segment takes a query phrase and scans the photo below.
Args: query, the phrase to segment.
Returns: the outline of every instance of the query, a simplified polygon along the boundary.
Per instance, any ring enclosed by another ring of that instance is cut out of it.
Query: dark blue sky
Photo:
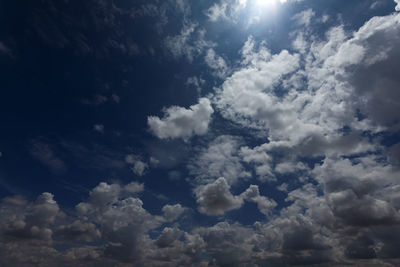
[[[342,266],[348,264],[367,266],[398,266],[400,255],[396,250],[400,237],[400,198],[398,194],[400,169],[400,86],[399,73],[400,18],[395,8],[398,1],[286,0],[223,0],[217,1],[161,0],[141,1],[116,0],[62,1],[0,1],[0,128],[0,216],[0,266],[118,266],[261,266],[286,266],[293,265]]]

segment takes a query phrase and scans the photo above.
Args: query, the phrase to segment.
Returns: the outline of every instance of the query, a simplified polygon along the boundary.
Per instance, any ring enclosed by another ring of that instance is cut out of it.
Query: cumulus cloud
[[[24,199],[17,196],[4,199],[2,203],[2,209],[1,232],[4,237],[19,239],[50,241],[52,237],[53,233],[51,226],[55,221],[60,209],[58,205],[54,200],[52,194],[48,193],[42,193],[33,203],[29,203]]]
[[[288,127],[293,126],[298,123],[295,115],[285,103],[281,103],[280,99],[274,94],[274,87],[278,85],[280,80],[284,75],[288,75],[299,67],[299,59],[298,55],[292,55],[287,51],[283,51],[277,55],[272,55],[268,49],[262,44],[257,51],[253,38],[249,38],[242,50],[242,54],[243,58],[242,62],[244,66],[227,78],[217,96],[215,101],[218,108],[225,117],[236,121],[247,126],[254,126],[261,125],[273,131],[282,131],[284,127]]]
[[[1,202],[0,243],[1,263],[7,266],[12,262],[25,265],[32,261],[42,265],[54,265],[57,261],[76,266],[91,266],[119,264],[135,264],[155,266],[167,262],[167,266],[212,264],[217,265],[252,265],[271,266],[309,264],[323,264],[347,262],[353,264],[362,264],[365,258],[377,258],[368,264],[383,265],[384,258],[391,257],[396,264],[398,240],[400,230],[396,215],[400,202],[395,200],[390,193],[381,194],[363,183],[356,184],[353,180],[380,179],[376,175],[385,174],[387,180],[379,187],[385,190],[395,190],[395,186],[384,186],[397,177],[399,173],[372,160],[363,159],[362,167],[357,167],[353,170],[342,165],[350,162],[325,161],[313,174],[323,186],[309,184],[288,193],[287,201],[289,205],[267,221],[245,226],[238,223],[220,222],[212,226],[195,228],[186,232],[177,226],[161,226],[166,222],[174,220],[183,209],[180,205],[167,205],[163,207],[164,217],[153,215],[144,209],[140,199],[122,195],[124,186],[102,183],[92,190],[88,200],[77,205],[77,215],[67,215],[61,211],[51,194],[43,193],[35,202],[30,202],[19,196],[6,198]],[[221,178],[198,191],[203,210],[215,215],[239,206],[245,201],[255,202],[262,213],[269,215],[275,203],[260,195],[258,186],[252,185],[240,195],[233,196],[225,179]],[[65,250],[57,250],[51,243],[53,236],[57,236],[57,244],[64,244]],[[338,179],[350,179],[352,186],[330,183]],[[364,197],[372,193],[376,199],[364,201]],[[321,189],[329,196],[320,195]],[[342,216],[354,212],[354,216]],[[154,236],[155,229],[160,233]],[[150,237],[151,230],[154,237]]]
[[[148,124],[152,133],[160,139],[181,138],[187,140],[194,135],[204,135],[208,131],[208,127],[211,120],[211,116],[214,111],[209,100],[206,98],[200,98],[198,104],[193,105],[188,109],[181,107],[173,106],[164,110],[164,117],[160,119],[159,117],[152,116],[148,117]]]
[[[244,192],[241,195],[243,199],[252,202],[256,203],[259,210],[259,211],[265,215],[269,215],[272,209],[276,207],[277,203],[273,200],[271,200],[264,196],[261,196],[259,191],[259,187],[256,185],[250,185],[250,187]]]
[[[231,210],[238,209],[242,206],[245,201],[256,203],[259,211],[265,215],[269,215],[273,208],[277,205],[275,201],[271,200],[264,196],[261,196],[257,185],[250,185],[250,187],[241,194],[236,196],[231,193],[230,187],[225,178],[221,177],[213,182],[196,188],[194,192],[195,193],[200,212],[209,215],[221,215]]]
[[[131,182],[123,187],[123,190],[128,193],[131,194],[139,193],[144,191],[144,184],[143,184],[136,182]]]
[[[211,215],[221,215],[228,211],[240,208],[243,204],[243,200],[241,197],[232,195],[230,191],[230,187],[225,179],[226,178],[218,178],[215,182],[196,188],[195,193],[199,207],[199,211],[206,214]]]
[[[173,221],[177,219],[186,209],[179,204],[174,204],[176,205],[165,205],[162,209],[164,216],[167,221]]]

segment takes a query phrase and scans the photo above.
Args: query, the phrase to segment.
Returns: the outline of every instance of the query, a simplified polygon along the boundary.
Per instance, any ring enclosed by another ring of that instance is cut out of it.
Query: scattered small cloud
[[[64,174],[67,170],[66,164],[65,164],[63,160],[58,157],[54,151],[51,145],[40,141],[38,140],[33,140],[31,143],[30,152],[33,158],[39,161],[40,163],[49,168],[52,173],[57,174]]]
[[[100,124],[95,124],[93,127],[94,130],[100,133],[104,133],[104,127],[105,129],[104,125]]]
[[[142,176],[145,174],[149,167],[148,164],[143,161],[142,160],[140,156],[130,154],[125,156],[125,162],[131,165],[131,169],[135,175],[136,174],[138,176]]]

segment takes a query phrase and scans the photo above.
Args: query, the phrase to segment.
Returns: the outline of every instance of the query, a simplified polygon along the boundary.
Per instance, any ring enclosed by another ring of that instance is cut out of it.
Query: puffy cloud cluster
[[[210,215],[222,215],[226,212],[232,210],[241,208],[245,200],[256,203],[260,212],[266,215],[270,214],[272,209],[277,205],[275,201],[271,200],[264,196],[261,196],[257,185],[251,185],[246,191],[241,194],[236,196],[231,193],[230,187],[225,178],[221,177],[211,183],[197,187],[195,191],[196,198],[199,205],[199,212]]]
[[[369,139],[365,133],[372,135],[386,131],[394,133],[398,131],[400,118],[395,110],[400,110],[398,72],[396,66],[398,59],[399,14],[394,14],[383,17],[374,17],[353,34],[346,33],[341,26],[333,28],[326,34],[326,41],[320,41],[316,38],[308,38],[300,54],[283,51],[275,55],[271,53],[263,43],[257,44],[251,36],[242,48],[242,67],[236,70],[220,87],[214,100],[219,112],[226,118],[249,128],[257,129],[264,133],[270,142],[253,147],[241,147],[240,152],[243,161],[254,165],[255,172],[261,180],[270,181],[275,179],[276,173],[282,174],[308,170],[307,165],[298,161],[300,157],[351,156],[372,152],[376,153],[383,149],[377,141]],[[315,14],[311,9],[299,14],[296,19],[303,25],[309,25],[311,19]]]
[[[67,265],[76,265],[96,266],[100,264],[135,263],[139,264],[148,261],[152,250],[156,253],[157,246],[167,247],[173,238],[178,239],[180,235],[169,233],[166,227],[156,241],[149,237],[149,231],[154,230],[169,222],[173,222],[186,210],[180,205],[167,205],[163,207],[164,216],[152,215],[143,208],[143,202],[137,197],[137,193],[143,190],[143,186],[134,182],[124,186],[113,184],[101,183],[91,191],[87,202],[78,203],[74,213],[61,211],[52,194],[44,193],[38,197],[36,201],[30,202],[20,196],[10,197],[3,199],[0,206],[1,219],[0,224],[0,254],[2,255],[0,263],[3,266],[37,265],[50,266],[58,261]],[[61,243],[67,250],[59,250],[54,247]],[[187,233],[187,239],[192,238]]]
[[[162,119],[152,116],[148,117],[148,124],[152,133],[160,139],[176,138],[180,138],[187,140],[194,135],[203,135],[207,132],[211,117],[214,111],[208,98],[200,98],[198,104],[193,105],[188,109],[175,106],[170,107],[164,110],[164,116]]]
[[[39,265],[46,266],[59,265],[90,266],[128,264],[147,266],[244,266],[248,265],[281,266],[317,264],[323,266],[340,266],[354,264],[373,266],[392,263],[394,266],[399,263],[397,250],[400,233],[398,186],[396,180],[400,171],[378,163],[368,156],[359,160],[327,160],[315,169],[312,174],[318,184],[309,183],[288,193],[286,200],[289,205],[273,215],[270,210],[277,204],[260,195],[258,186],[252,185],[240,195],[233,195],[225,178],[218,178],[214,183],[204,186],[198,193],[201,212],[206,212],[211,215],[220,215],[230,209],[237,208],[245,201],[256,202],[260,211],[269,216],[268,220],[247,226],[238,223],[220,222],[210,227],[195,227],[186,231],[180,228],[179,221],[169,226],[186,210],[179,204],[167,205],[162,208],[163,215],[154,215],[142,207],[143,203],[135,194],[129,193],[131,185],[122,185],[101,183],[91,191],[88,200],[77,205],[74,213],[61,211],[51,194],[43,193],[35,202],[30,202],[19,196],[6,198],[1,202],[0,243],[1,264],[5,266],[20,265]]]

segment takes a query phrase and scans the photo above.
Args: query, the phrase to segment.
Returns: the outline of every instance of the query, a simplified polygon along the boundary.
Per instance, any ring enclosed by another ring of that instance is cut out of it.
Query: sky
[[[400,266],[400,0],[85,0],[0,1],[0,266],[200,266],[267,266]]]

